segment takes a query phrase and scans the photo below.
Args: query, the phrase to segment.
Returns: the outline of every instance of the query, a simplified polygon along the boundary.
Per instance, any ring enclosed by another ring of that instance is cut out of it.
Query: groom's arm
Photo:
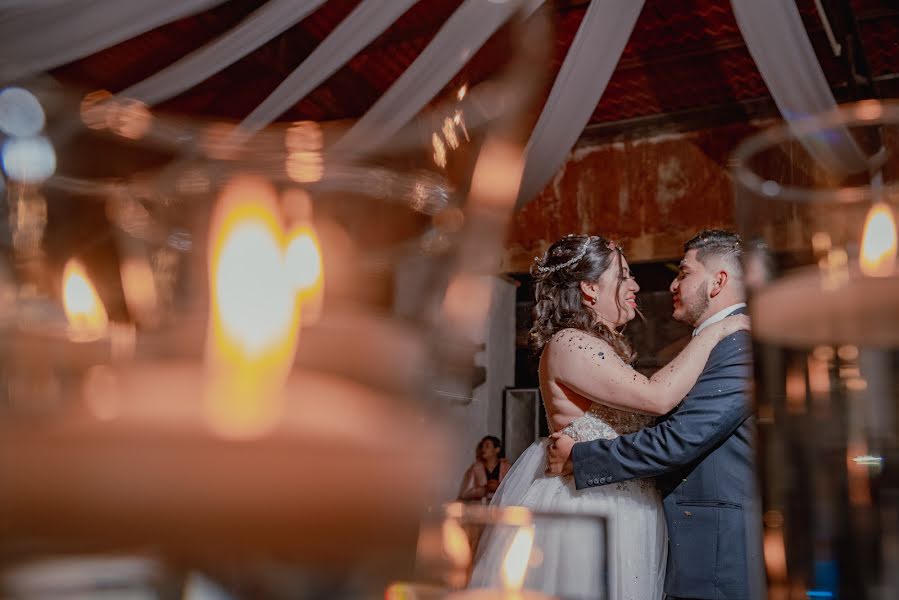
[[[655,426],[611,440],[598,440],[575,444],[571,452],[577,489],[633,479],[653,477],[688,465],[706,454],[733,433],[751,413],[748,397],[749,378],[751,374],[751,341],[748,332],[740,332],[720,342],[713,352],[706,369],[681,405],[663,422]]]

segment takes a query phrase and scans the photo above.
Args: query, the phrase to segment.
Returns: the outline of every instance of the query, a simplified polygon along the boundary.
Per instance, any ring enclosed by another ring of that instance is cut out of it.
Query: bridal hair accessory
[[[576,254],[569,260],[553,266],[548,267],[540,265],[535,266],[538,274],[549,274],[559,270],[564,269],[573,265],[580,261],[585,255],[588,247],[592,240],[596,239],[597,236],[588,236]],[[539,261],[539,258],[535,258],[535,261]]]

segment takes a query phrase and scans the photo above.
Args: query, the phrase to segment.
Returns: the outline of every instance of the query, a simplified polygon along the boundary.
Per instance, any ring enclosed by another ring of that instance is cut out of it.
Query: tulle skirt
[[[609,589],[609,600],[662,600],[667,552],[667,535],[661,499],[651,482],[634,481],[591,488],[577,491],[572,477],[545,477],[547,439],[541,439],[530,446],[515,463],[494,496],[491,506],[524,506],[532,511],[604,515],[608,520],[608,535],[604,537],[602,528],[583,519],[559,520],[536,520],[534,535],[535,552],[525,578],[524,587],[564,598],[603,598],[603,590]],[[470,587],[477,588],[501,586],[502,564],[515,533],[512,528],[494,527],[483,534],[478,547]]]

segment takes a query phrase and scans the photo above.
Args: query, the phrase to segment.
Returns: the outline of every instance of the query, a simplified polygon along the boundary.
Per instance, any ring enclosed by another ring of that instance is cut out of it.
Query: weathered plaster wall
[[[716,227],[731,228],[735,227],[733,192],[727,169],[728,158],[740,140],[758,129],[755,124],[738,124],[695,132],[663,134],[598,143],[582,142],[571,153],[567,161],[546,188],[514,217],[508,241],[504,267],[509,272],[527,271],[534,257],[542,253],[556,239],[570,233],[602,233],[620,242],[632,262],[670,259],[680,256],[683,241],[703,228]]]

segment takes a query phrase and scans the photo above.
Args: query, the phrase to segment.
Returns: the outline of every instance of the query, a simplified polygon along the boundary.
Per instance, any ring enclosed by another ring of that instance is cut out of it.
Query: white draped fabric
[[[9,11],[17,9],[28,9],[39,8],[43,9],[47,7],[61,4],[71,1],[69,0],[0,0],[0,12],[5,14]]]
[[[241,129],[246,133],[253,133],[269,125],[298,101],[311,92],[384,31],[418,0],[363,0],[316,48],[259,106],[250,113],[241,124]]]
[[[121,92],[121,95],[140,100],[148,104],[156,104],[175,96],[199,83],[237,61],[291,27],[321,6],[326,0],[270,0],[245,19],[231,31],[181,59],[145,80]]]
[[[583,131],[598,103],[618,62],[643,6],[643,0],[592,0],[568,52],[539,119],[528,143],[526,162],[518,199],[519,208],[537,195],[557,171]]]
[[[51,2],[46,1],[27,4],[17,1],[10,6],[0,4],[0,81],[10,81],[32,75],[77,60],[172,21],[213,7],[224,0],[142,0],[138,1],[98,0],[63,1]]]
[[[0,0],[0,81],[11,81],[68,63],[182,17],[208,9],[226,0]],[[592,0],[531,136],[519,196],[519,207],[539,193],[564,161],[599,102],[642,9],[643,0]],[[342,147],[363,151],[377,146],[411,120],[451,79],[522,3],[529,14],[545,0],[498,2],[494,0],[465,0],[416,60],[338,144]],[[781,0],[731,0],[733,11],[751,53],[785,119],[792,122],[837,106],[794,3]],[[123,92],[152,105],[181,93],[254,50],[319,8],[326,0],[269,0],[230,32]],[[319,45],[241,124],[246,135],[267,126],[328,78],[393,23],[418,0],[364,0]],[[807,149],[837,175],[864,170],[867,159],[846,130],[833,130],[823,137],[806,141]]]
[[[335,144],[335,150],[348,149],[363,152],[377,147],[411,120],[465,65],[490,37],[500,27],[514,14],[519,5],[513,2],[497,3],[484,0],[466,0],[447,21],[434,38],[410,66],[356,124]],[[545,0],[528,0],[524,7],[524,15],[529,16],[543,4]]]
[[[806,31],[795,3],[781,0],[730,0],[738,25],[750,52],[784,119],[790,122],[834,109],[837,105]],[[835,128],[818,138],[804,137],[804,146],[815,159],[835,174],[847,174],[866,170],[867,163],[864,155],[847,130]]]

